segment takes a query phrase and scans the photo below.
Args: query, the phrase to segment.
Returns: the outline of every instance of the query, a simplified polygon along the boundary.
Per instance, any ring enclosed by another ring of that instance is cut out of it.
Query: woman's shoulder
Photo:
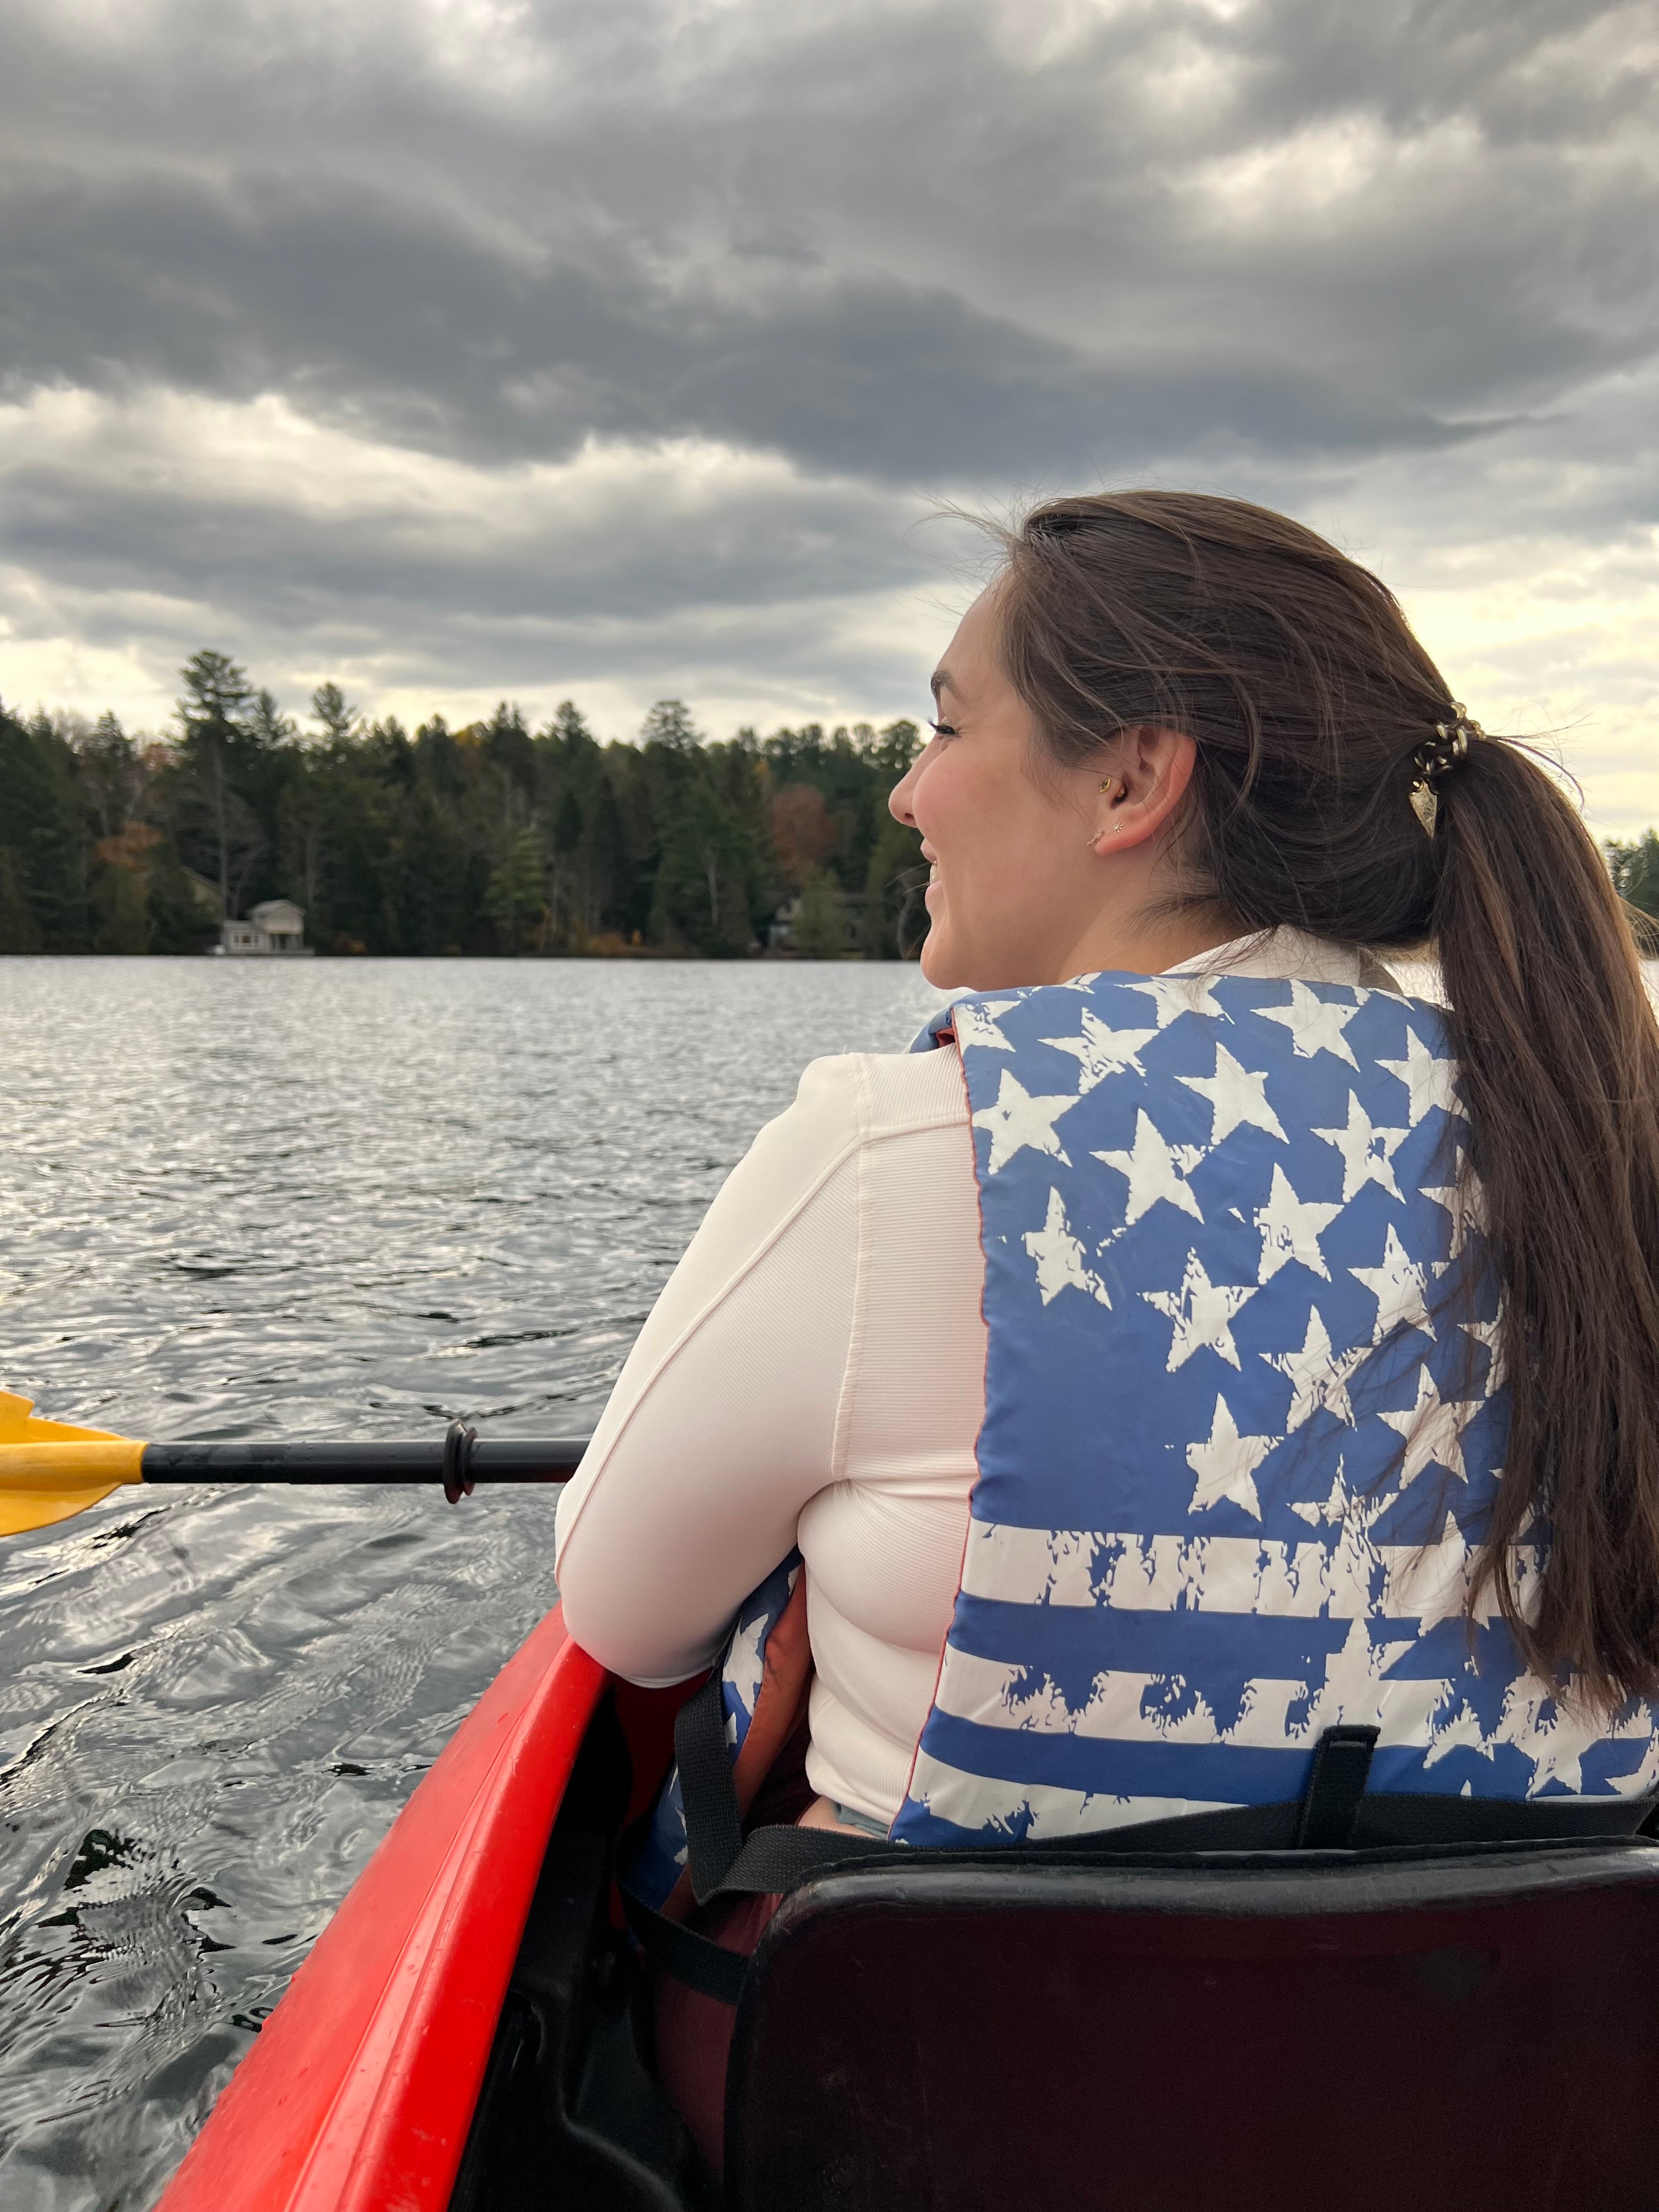
[[[967,1126],[969,1106],[958,1055],[952,1048],[929,1053],[837,1054],[813,1060],[802,1072],[793,1103],[761,1128],[727,1181],[717,1211],[730,1212],[740,1206],[773,1218],[793,1212],[866,1146],[913,1133]]]
[[[826,1135],[837,1132],[843,1141],[877,1140],[911,1131],[965,1123],[969,1111],[959,1054],[949,1044],[933,1051],[830,1055],[808,1064],[800,1079],[795,1103],[787,1116],[821,1125]]]

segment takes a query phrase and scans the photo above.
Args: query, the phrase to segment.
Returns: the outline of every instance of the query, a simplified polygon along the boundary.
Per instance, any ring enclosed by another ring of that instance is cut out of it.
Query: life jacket
[[[1498,1283],[1463,1167],[1468,1135],[1442,1012],[1394,992],[1297,981],[1108,975],[961,1002],[929,1032],[958,1045],[972,1116],[986,1267],[987,1395],[963,1568],[939,1680],[893,1837],[920,1844],[1040,1838],[1212,1808],[1296,1799],[1328,1728],[1376,1727],[1369,1790],[1501,1797],[1642,1793],[1659,1779],[1659,1729],[1652,1704],[1633,1698],[1609,1717],[1559,1699],[1528,1670],[1489,1595],[1468,1620],[1469,1583],[1501,1480],[1509,1416],[1498,1355]],[[1536,1581],[1546,1532],[1535,1528],[1512,1561],[1522,1602]]]
[[[961,1000],[928,1027],[915,1048],[956,1043],[969,1096],[985,1258],[986,1403],[959,1592],[892,1840],[945,1847],[1046,1840],[1224,1807],[1277,1805],[1303,1796],[1317,1745],[1331,1729],[1376,1729],[1370,1791],[1504,1798],[1638,1796],[1659,1782],[1659,1716],[1647,1700],[1588,1711],[1532,1676],[1489,1595],[1468,1619],[1470,1578],[1500,1481],[1509,1416],[1498,1355],[1498,1285],[1465,1164],[1468,1134],[1442,1012],[1393,992],[1297,981],[1116,975]],[[1512,1559],[1522,1603],[1536,1580],[1547,1531],[1534,1528]]]

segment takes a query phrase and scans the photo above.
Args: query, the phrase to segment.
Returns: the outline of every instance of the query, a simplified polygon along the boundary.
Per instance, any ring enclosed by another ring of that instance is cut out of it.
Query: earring
[[[1109,799],[1113,793],[1116,779],[1109,777],[1101,782],[1100,792],[1103,796]],[[1085,842],[1091,848],[1097,845],[1102,832],[1097,830]],[[1113,825],[1111,835],[1118,835],[1121,825]],[[1124,795],[1127,799],[1127,781],[1124,787]]]

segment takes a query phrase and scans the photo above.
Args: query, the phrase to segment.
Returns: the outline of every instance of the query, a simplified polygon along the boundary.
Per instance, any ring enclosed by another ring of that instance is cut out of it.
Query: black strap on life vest
[[[1297,1849],[1343,1849],[1350,1844],[1361,1801],[1365,1792],[1370,1761],[1380,1731],[1376,1728],[1337,1727],[1328,1729],[1318,1742],[1300,1808],[1296,1844]]]
[[[718,1668],[677,1714],[674,1737],[688,1849],[687,1863],[695,1899],[701,1905],[713,1895],[740,1856],[744,1846],[742,1823],[726,1733],[722,1675]]]
[[[1577,1842],[1635,1836],[1659,1806],[1659,1792],[1632,1798],[1503,1800],[1416,1793],[1370,1793],[1366,1787],[1378,1729],[1343,1725],[1327,1729],[1318,1742],[1306,1788],[1300,1800],[1187,1814],[1015,1847],[1021,1867],[1091,1865],[1129,1859],[1186,1860],[1193,1854],[1340,1850]],[[1011,1846],[920,1849],[839,1830],[770,1826],[743,1838],[726,1730],[720,1677],[716,1673],[680,1711],[675,1733],[693,1893],[699,1905],[720,1897],[785,1893],[817,1872],[870,1865],[1008,1867]],[[621,1884],[624,1910],[636,1938],[665,1972],[708,1996],[735,2005],[747,1971],[748,1959],[651,1909],[632,1894]]]

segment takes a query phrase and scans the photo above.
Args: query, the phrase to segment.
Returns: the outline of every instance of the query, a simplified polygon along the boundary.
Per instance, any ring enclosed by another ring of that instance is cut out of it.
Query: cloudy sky
[[[1038,491],[1152,482],[1265,499],[1323,528],[1398,590],[1459,697],[1489,726],[1552,733],[1604,830],[1659,821],[1659,15],[1644,0],[4,0],[0,41],[0,697],[163,723],[181,657],[204,643],[231,652],[294,708],[328,675],[369,709],[465,719],[507,693],[536,715],[574,695],[605,734],[629,735],[652,698],[683,695],[707,728],[921,712],[927,670],[972,584],[968,540],[926,516],[944,499],[998,509]]]

